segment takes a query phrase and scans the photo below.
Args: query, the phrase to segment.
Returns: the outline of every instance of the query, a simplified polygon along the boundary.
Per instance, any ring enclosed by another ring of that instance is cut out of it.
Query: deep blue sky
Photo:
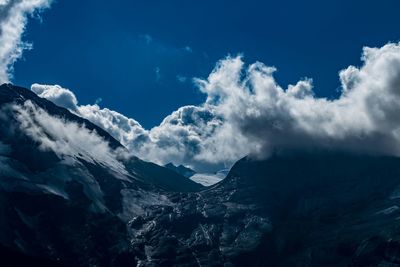
[[[313,78],[316,92],[321,96],[335,96],[339,84],[337,71],[351,64],[359,65],[362,46],[381,46],[389,41],[400,41],[400,0],[362,1],[335,0],[331,1],[260,1],[204,0],[200,1],[154,0],[135,1],[131,0],[58,0],[43,15],[43,22],[32,20],[28,27],[24,39],[34,43],[34,49],[25,53],[24,58],[15,65],[14,83],[29,87],[33,83],[57,84],[74,90],[81,104],[94,103],[97,98],[102,98],[101,106],[111,108],[136,119],[145,127],[157,126],[164,117],[183,105],[200,103],[204,98],[189,80],[179,81],[177,77],[207,77],[217,60],[231,54],[243,53],[248,64],[258,60],[278,68],[277,79],[281,85],[285,86],[303,77]]]

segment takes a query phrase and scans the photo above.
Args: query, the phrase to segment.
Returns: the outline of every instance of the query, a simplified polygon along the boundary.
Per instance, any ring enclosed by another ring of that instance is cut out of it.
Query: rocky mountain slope
[[[184,176],[185,177],[189,178],[195,174],[197,173],[193,170],[189,168],[182,165],[176,166],[172,163],[169,163],[164,166],[165,167],[178,173]]]
[[[143,242],[144,265],[179,265],[188,262],[192,265],[205,266],[352,266],[400,266],[400,231],[398,221],[400,217],[399,199],[400,181],[400,158],[361,156],[330,153],[318,154],[293,153],[276,155],[265,161],[253,161],[246,158],[238,162],[224,181],[213,187],[197,193],[175,195],[176,199],[171,198],[175,206],[169,209],[165,207],[151,211],[143,218],[137,218],[132,222],[131,232],[136,244]],[[155,221],[164,223],[151,224]]]
[[[0,255],[18,255],[20,260],[43,262],[44,266],[58,265],[65,266],[400,266],[400,159],[392,157],[357,155],[329,152],[280,151],[263,161],[245,158],[237,162],[223,181],[211,187],[203,188],[188,179],[154,164],[127,156],[123,147],[105,132],[94,125],[44,100],[21,88],[4,85],[0,89],[0,228]]]
[[[8,249],[31,256],[50,259],[68,266],[121,266],[120,262],[136,262],[130,251],[130,241],[127,235],[126,223],[131,217],[143,213],[144,207],[158,203],[170,203],[165,192],[174,191],[184,192],[200,190],[201,186],[170,170],[152,163],[142,161],[128,154],[126,150],[106,132],[97,126],[46,100],[38,97],[28,89],[3,84],[0,88],[0,226],[2,230],[0,234],[0,243]]]

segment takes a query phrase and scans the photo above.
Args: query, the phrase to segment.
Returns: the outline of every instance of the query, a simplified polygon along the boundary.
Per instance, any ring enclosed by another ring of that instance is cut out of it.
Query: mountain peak
[[[10,84],[4,84],[0,86],[0,105],[10,103],[21,104],[28,100],[32,101],[36,105],[41,108],[45,110],[51,115],[61,117],[84,126],[91,131],[95,130],[97,134],[106,140],[113,149],[120,148],[124,147],[120,143],[107,132],[103,129],[86,119],[80,117],[73,114],[68,110],[62,107],[60,107],[48,100],[40,97],[35,94],[35,93],[28,89]]]
[[[169,163],[164,166],[165,167],[188,178],[189,178],[195,174],[197,173],[193,170],[189,168],[182,165],[177,166],[172,163]]]

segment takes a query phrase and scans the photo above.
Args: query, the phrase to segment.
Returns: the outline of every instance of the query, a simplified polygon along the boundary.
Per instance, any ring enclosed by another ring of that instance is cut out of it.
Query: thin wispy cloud
[[[0,2],[0,83],[10,82],[9,81],[12,76],[13,64],[22,56],[24,50],[31,49],[32,45],[29,43],[22,40],[22,38],[29,16],[44,9],[49,7],[52,1],[50,0],[4,0]]]
[[[193,50],[190,46],[186,46],[185,45],[184,50],[190,53],[194,52],[193,51]]]
[[[155,74],[155,78],[157,82],[159,82],[161,78],[161,72],[160,67],[156,67],[154,70]]]
[[[177,78],[176,76],[177,80],[181,83],[185,83],[186,82],[188,78],[184,76],[178,75],[177,74]]]
[[[148,46],[150,44],[153,42],[153,38],[152,36],[148,34],[143,34],[145,35],[141,35],[140,38],[142,38]]]

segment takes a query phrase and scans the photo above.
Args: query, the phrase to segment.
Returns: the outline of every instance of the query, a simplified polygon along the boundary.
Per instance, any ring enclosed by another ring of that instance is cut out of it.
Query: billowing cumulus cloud
[[[75,103],[76,97],[70,90],[57,86],[33,84],[31,89],[40,96],[50,100],[89,120],[107,131],[124,145],[134,154],[142,159],[162,164],[171,162],[192,167],[199,171],[208,171],[221,169],[228,166],[247,153],[248,147],[247,139],[238,134],[234,136],[230,125],[225,123],[223,118],[215,115],[213,110],[205,106],[184,106],[165,118],[160,125],[149,130],[144,129],[138,122],[119,113],[105,108],[100,108],[97,104],[91,105],[81,105],[77,104],[71,107],[70,103]],[[59,100],[56,96],[60,96]]]
[[[78,102],[74,94],[69,90],[63,88],[58,85],[49,86],[36,84],[31,85],[31,90],[38,95],[43,98],[45,98],[51,101],[57,105],[60,106],[64,107],[73,111],[76,111],[77,104]]]
[[[136,146],[133,140],[137,140],[141,135],[143,139],[146,139],[147,133],[138,122],[123,115],[115,111],[110,110],[106,108],[100,108],[98,104],[90,105],[79,105],[75,95],[70,89],[63,88],[58,85],[50,85],[32,84],[31,90],[41,97],[49,100],[60,106],[68,109],[75,114],[87,119],[106,130],[115,138],[128,147]]]
[[[312,90],[312,80],[299,81],[296,85],[290,86],[285,90],[277,84],[273,76],[275,69],[258,62],[245,68],[241,58],[231,58],[221,61],[207,80],[199,80],[200,88],[208,96],[206,104],[212,107],[218,115],[222,117],[243,135],[247,137],[250,144],[256,143],[261,145],[261,155],[268,155],[273,149],[290,148],[311,149],[318,148],[352,151],[366,153],[374,153],[400,155],[400,48],[400,44],[388,44],[381,48],[364,48],[362,58],[364,64],[359,68],[351,66],[339,73],[343,89],[341,96],[334,100],[315,97]]]
[[[33,14],[35,11],[39,11],[50,6],[51,0],[0,0],[0,83],[9,82],[14,62],[22,56],[23,50],[31,48],[30,44],[22,41],[22,36],[24,32],[28,16]]]
[[[121,142],[125,146],[133,149],[140,145],[142,141],[143,142],[147,141],[148,136],[148,132],[135,120],[127,117],[115,111],[110,110],[106,108],[101,108],[96,104],[94,105],[81,105],[76,107],[76,113],[81,116],[87,119],[106,130],[115,138]]]
[[[66,90],[62,95],[69,95],[71,100],[61,102],[73,104],[64,106],[97,124],[109,132],[139,157],[160,163],[172,162],[189,166],[199,171],[209,171],[229,166],[242,156],[249,154],[264,157],[277,149],[328,149],[377,154],[400,155],[400,44],[391,43],[379,48],[364,48],[362,56],[363,66],[350,66],[339,73],[342,89],[341,97],[331,100],[314,96],[312,79],[304,79],[283,89],[276,81],[273,76],[276,69],[259,62],[246,66],[241,57],[229,57],[219,62],[207,79],[196,79],[195,81],[201,91],[207,96],[207,100],[201,106],[184,106],[165,118],[160,125],[149,130],[143,129],[138,122],[114,111],[103,109],[96,105],[79,106],[75,97],[69,90],[58,87],[35,85],[34,91],[45,97],[58,95],[53,91]]]

